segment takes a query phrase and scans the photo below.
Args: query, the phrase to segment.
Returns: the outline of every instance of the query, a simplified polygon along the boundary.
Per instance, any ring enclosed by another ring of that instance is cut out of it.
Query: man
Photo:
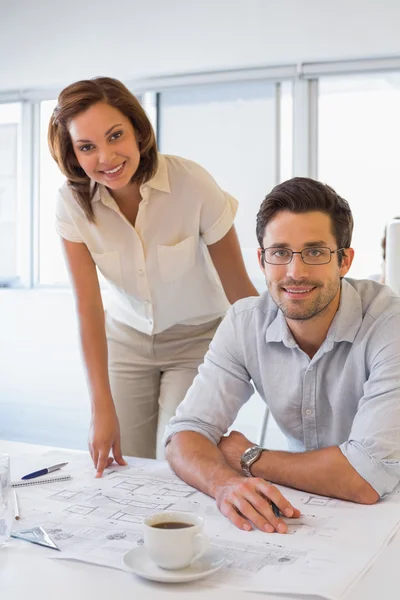
[[[373,504],[383,495],[392,491],[400,479],[400,299],[386,287],[372,281],[344,279],[355,257],[351,242],[353,221],[348,203],[325,184],[305,178],[294,178],[275,187],[262,204],[257,217],[258,257],[260,266],[265,275],[268,291],[259,297],[242,300],[233,305],[218,330],[195,380],[166,430],[167,458],[175,472],[185,481],[215,498],[220,511],[239,527],[247,531],[254,526],[266,531],[287,532],[287,525],[272,510],[272,501],[286,517],[296,517],[300,514],[282,495],[273,483],[364,504]],[[252,382],[287,438],[290,452],[263,450],[236,431],[224,437],[241,407],[253,393]]]

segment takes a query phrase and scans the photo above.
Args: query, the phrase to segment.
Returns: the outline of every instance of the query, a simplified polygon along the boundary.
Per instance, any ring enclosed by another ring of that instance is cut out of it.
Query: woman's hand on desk
[[[110,411],[103,411],[94,415],[93,413],[89,433],[89,449],[96,471],[96,477],[101,477],[105,469],[112,464],[114,459],[118,465],[127,465],[126,461],[122,458],[120,439],[120,431],[118,419],[115,410],[111,409]],[[109,456],[111,449],[113,457]]]
[[[282,516],[290,518],[300,518],[300,511],[292,506],[276,487],[263,479],[253,477],[237,476],[216,487],[214,493],[218,508],[235,526],[243,530],[250,530],[254,526],[262,531],[271,533],[275,531],[282,533],[287,533],[287,524],[279,517],[275,516],[270,501],[276,504]]]

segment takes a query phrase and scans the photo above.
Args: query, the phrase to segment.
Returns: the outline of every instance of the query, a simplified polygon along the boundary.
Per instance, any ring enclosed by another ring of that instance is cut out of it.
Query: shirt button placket
[[[153,311],[151,302],[147,299],[144,303],[145,307],[145,311],[146,319],[148,320],[150,331],[148,332],[152,333],[154,319],[153,321]]]
[[[315,367],[309,367],[304,374],[303,395],[303,427],[305,448],[307,451],[317,447],[316,417],[315,412]]]

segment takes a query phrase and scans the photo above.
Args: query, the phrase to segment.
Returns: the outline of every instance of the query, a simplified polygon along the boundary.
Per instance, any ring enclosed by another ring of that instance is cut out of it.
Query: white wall
[[[98,75],[108,75],[125,79],[133,79],[157,75],[242,67],[344,58],[365,57],[400,54],[400,37],[397,30],[400,19],[400,2],[395,0],[259,0],[120,0],[115,3],[104,0],[0,0],[0,55],[3,59],[0,74],[0,90],[8,90],[60,86],[78,79]]]

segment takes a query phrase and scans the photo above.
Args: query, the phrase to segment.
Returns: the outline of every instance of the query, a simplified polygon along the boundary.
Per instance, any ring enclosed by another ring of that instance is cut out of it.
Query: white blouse
[[[142,196],[134,228],[125,217],[104,185],[99,187],[92,202],[96,223],[89,222],[66,182],[59,191],[56,212],[56,229],[59,235],[69,241],[86,244],[97,266],[109,284],[110,290],[107,301],[107,310],[113,318],[146,334],[156,334],[178,324],[200,324],[222,316],[230,306],[208,251],[207,247],[223,238],[232,226],[238,205],[237,201],[219,187],[207,171],[194,162],[174,156],[159,155],[158,169],[154,177],[139,188]]]

